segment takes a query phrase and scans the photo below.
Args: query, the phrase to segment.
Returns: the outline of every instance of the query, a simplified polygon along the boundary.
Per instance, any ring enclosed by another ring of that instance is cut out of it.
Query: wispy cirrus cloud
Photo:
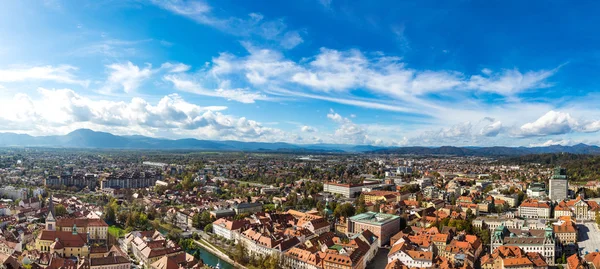
[[[110,39],[103,39],[89,43],[68,53],[68,55],[78,56],[82,57],[99,55],[111,58],[120,58],[136,56],[140,54],[140,45],[153,41],[153,39],[132,40]]]
[[[17,67],[4,69],[0,69],[0,82],[22,82],[32,80],[50,81],[67,84],[75,84],[87,87],[91,81],[78,79],[74,72],[78,70],[78,68],[70,65],[59,65],[57,66],[47,65],[45,66],[21,67]]]
[[[258,100],[268,100],[269,98],[265,95],[257,92],[253,92],[247,89],[239,88],[229,89],[231,88],[219,88],[212,90],[206,88],[199,83],[193,80],[193,78],[171,75],[167,75],[163,77],[167,81],[171,82],[176,89],[183,91],[205,96],[217,97],[244,103],[253,103]],[[221,86],[227,85],[227,83],[223,83]]]
[[[265,40],[275,42],[285,49],[291,49],[304,42],[304,40],[301,35],[301,31],[290,29],[283,18],[273,19],[266,19],[261,13],[250,13],[245,17],[240,17],[218,14],[218,12],[214,11],[210,5],[204,1],[165,0],[152,0],[153,4],[178,15],[186,17],[198,23],[210,26],[232,35],[246,37],[259,37]]]
[[[215,57],[206,73],[220,80],[236,81],[238,87],[242,88],[251,87],[272,95],[323,100],[343,104],[382,110],[430,115],[435,115],[447,109],[442,99],[430,99],[427,95],[436,94],[468,95],[468,93],[491,92],[506,96],[512,96],[524,91],[547,87],[552,84],[546,81],[559,69],[521,72],[516,69],[495,73],[491,70],[487,70],[481,75],[468,76],[461,72],[450,70],[420,70],[408,67],[401,57],[387,56],[381,53],[367,53],[357,50],[342,51],[323,48],[314,56],[305,58],[301,61],[293,61],[287,58],[278,50],[260,48],[244,42],[249,55],[239,56],[229,53],[222,53]],[[367,91],[376,97],[385,97],[386,101],[381,98],[371,98],[355,95],[355,92]],[[394,104],[398,101],[402,102],[401,106]]]

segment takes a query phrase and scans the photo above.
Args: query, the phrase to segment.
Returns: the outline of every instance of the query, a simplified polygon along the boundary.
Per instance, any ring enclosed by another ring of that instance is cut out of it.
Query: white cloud
[[[0,69],[0,82],[21,82],[31,80],[39,80],[52,81],[67,84],[77,84],[86,87],[90,84],[89,80],[79,80],[72,72],[79,70],[75,66],[65,65],[54,66],[48,65],[46,66],[42,66],[18,68]]]
[[[334,136],[336,143],[361,144],[372,144],[376,141],[371,140],[367,134],[366,129],[359,125],[354,123],[349,119],[341,116],[332,109],[330,111],[327,115],[327,117],[338,124],[338,127],[335,131]]]
[[[478,143],[478,137],[472,133],[473,125],[469,121],[455,124],[450,126],[432,130],[427,130],[413,136],[409,136],[405,142],[404,140],[400,143],[407,145],[436,146],[451,145],[455,146],[468,145],[474,145]]]
[[[528,146],[533,147],[544,147],[557,145],[566,146],[573,145],[573,142],[570,140],[560,139],[562,140],[554,140],[550,139],[552,140],[548,140],[542,143],[532,143]]]
[[[551,110],[533,122],[527,123],[522,125],[515,135],[523,137],[538,136],[556,135],[574,132],[583,132],[587,133],[600,131],[600,121],[587,121],[574,118],[568,113]]]
[[[4,123],[0,128],[4,131],[23,131],[34,134],[53,133],[66,133],[78,128],[89,128],[123,134],[140,133],[153,136],[159,133],[170,133],[177,137],[192,137],[206,139],[232,139],[246,141],[288,141],[296,136],[286,134],[279,129],[264,127],[261,123],[242,117],[236,117],[222,113],[227,107],[218,106],[202,107],[188,102],[176,94],[169,95],[162,98],[156,104],[152,104],[141,98],[133,98],[129,102],[101,100],[82,96],[71,90],[67,89],[52,90],[46,89],[39,89],[39,99],[23,94],[18,94],[11,100],[1,101],[0,105],[9,109],[0,111],[0,120]]]
[[[246,89],[237,88],[233,89],[224,88],[220,88],[213,90],[207,89],[198,83],[189,78],[181,77],[173,75],[167,75],[163,78],[167,81],[173,83],[174,87],[179,90],[201,95],[207,96],[218,97],[243,103],[253,103],[257,100],[268,100],[268,98],[264,95],[256,92],[252,92]],[[222,86],[226,86],[228,84],[223,82]]]
[[[334,121],[335,122],[339,123],[343,123],[344,121],[343,117],[337,113],[334,112],[333,109],[330,109],[330,113],[327,114],[327,118],[328,118]]]
[[[480,136],[481,135],[488,137],[494,137],[498,135],[503,128],[502,123],[502,122],[488,117],[484,119],[490,123],[481,128],[480,132]]]
[[[269,41],[273,41],[280,44],[283,48],[290,49],[300,44],[304,41],[297,30],[288,30],[288,26],[282,18],[269,20],[259,13],[250,13],[247,18],[230,17],[222,16],[215,14],[209,4],[203,1],[164,0],[153,0],[152,2],[156,5],[175,14],[186,17],[198,23],[210,26],[235,36],[257,36]]]
[[[323,48],[317,55],[295,62],[285,58],[282,53],[269,49],[259,49],[247,43],[243,43],[250,55],[240,57],[224,52],[214,59],[208,72],[218,79],[232,79],[244,86],[244,81],[266,92],[276,95],[317,99],[368,108],[430,115],[435,117],[447,109],[445,105],[437,105],[444,100],[429,100],[427,95],[433,93],[457,95],[480,91],[492,91],[511,96],[518,92],[551,85],[545,81],[550,76],[555,73],[556,69],[549,71],[531,71],[523,74],[516,70],[494,73],[490,70],[483,71],[489,76],[484,77],[479,75],[468,78],[460,72],[448,70],[419,70],[408,68],[401,58],[383,55],[382,53],[366,54],[358,50],[341,51]],[[354,91],[369,91],[377,97],[388,97],[392,104],[388,104],[380,98],[376,100],[353,96]],[[477,104],[472,100],[465,100],[465,104]],[[402,105],[398,106],[396,101],[401,101]]]
[[[471,77],[467,84],[469,88],[476,89],[481,91],[492,92],[507,96],[513,95],[522,91],[530,89],[546,88],[552,86],[546,80],[557,72],[558,68],[550,70],[532,71],[522,73],[516,69],[508,70],[504,70],[500,73],[494,74],[488,68],[481,71],[487,76],[475,75]]]
[[[174,63],[166,62],[161,65],[161,69],[167,70],[167,72],[172,73],[180,73],[189,71],[191,68],[191,66],[181,63]]]
[[[87,44],[70,52],[69,55],[85,57],[85,56],[96,55],[101,55],[112,58],[121,58],[126,56],[131,57],[140,54],[139,45],[152,41],[152,39],[134,40],[106,39],[105,40],[103,36],[101,40]]]
[[[301,127],[301,131],[307,133],[312,133],[318,131],[315,128],[310,126],[305,125]]]
[[[285,48],[286,49],[291,49],[297,46],[302,43],[304,41],[298,31],[291,31],[284,34],[284,35],[281,41],[281,46]]]
[[[141,85],[144,80],[148,79],[152,75],[153,71],[150,65],[146,66],[145,68],[141,68],[128,61],[129,62],[121,64],[117,63],[106,66],[110,71],[105,88],[108,92],[116,90],[117,88],[121,88],[125,93],[129,93],[134,91]]]

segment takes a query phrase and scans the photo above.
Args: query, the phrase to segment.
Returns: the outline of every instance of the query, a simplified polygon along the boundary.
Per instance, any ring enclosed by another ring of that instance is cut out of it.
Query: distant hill
[[[371,154],[438,155],[467,156],[519,156],[531,154],[552,153],[564,153],[600,155],[600,147],[581,144],[570,146],[524,147],[456,147],[452,146],[432,147],[384,147],[368,145],[322,144],[293,144],[281,142],[255,142],[200,140],[191,138],[174,140],[162,138],[153,138],[139,135],[129,136],[120,136],[105,132],[99,132],[87,129],[78,129],[68,134],[60,136],[32,136],[24,134],[6,133],[0,133],[0,146],[7,147],[40,147],[118,149],[178,149],[224,151],[262,151],[306,153],[326,153],[359,152]]]
[[[429,155],[443,155],[466,156],[516,156],[532,154],[553,153],[566,153],[579,154],[600,155],[600,147],[581,144],[571,146],[560,146],[534,147],[455,147],[451,146],[433,147],[402,147],[381,149],[373,151],[373,153],[388,154],[406,154]]]

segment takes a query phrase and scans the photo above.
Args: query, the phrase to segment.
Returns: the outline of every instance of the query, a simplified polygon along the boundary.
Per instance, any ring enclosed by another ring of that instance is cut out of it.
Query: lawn
[[[110,225],[107,232],[116,238],[118,238],[125,235],[125,233],[124,229],[121,228],[114,225],[111,226]]]

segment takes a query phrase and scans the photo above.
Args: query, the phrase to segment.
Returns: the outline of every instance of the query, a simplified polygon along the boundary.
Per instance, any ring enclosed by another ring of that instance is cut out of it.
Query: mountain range
[[[105,132],[99,132],[87,129],[79,129],[65,135],[41,136],[33,136],[25,134],[7,133],[0,133],[0,147],[37,147],[70,148],[121,149],[148,149],[171,150],[200,150],[223,151],[262,151],[285,152],[303,152],[358,153],[399,154],[430,155],[479,156],[514,156],[530,154],[551,153],[600,154],[600,147],[591,145],[579,144],[571,146],[519,147],[456,147],[452,146],[432,147],[382,147],[366,145],[326,144],[295,144],[280,142],[256,142],[201,140],[191,138],[174,140],[162,138],[153,138],[139,135],[129,136],[120,136]]]

